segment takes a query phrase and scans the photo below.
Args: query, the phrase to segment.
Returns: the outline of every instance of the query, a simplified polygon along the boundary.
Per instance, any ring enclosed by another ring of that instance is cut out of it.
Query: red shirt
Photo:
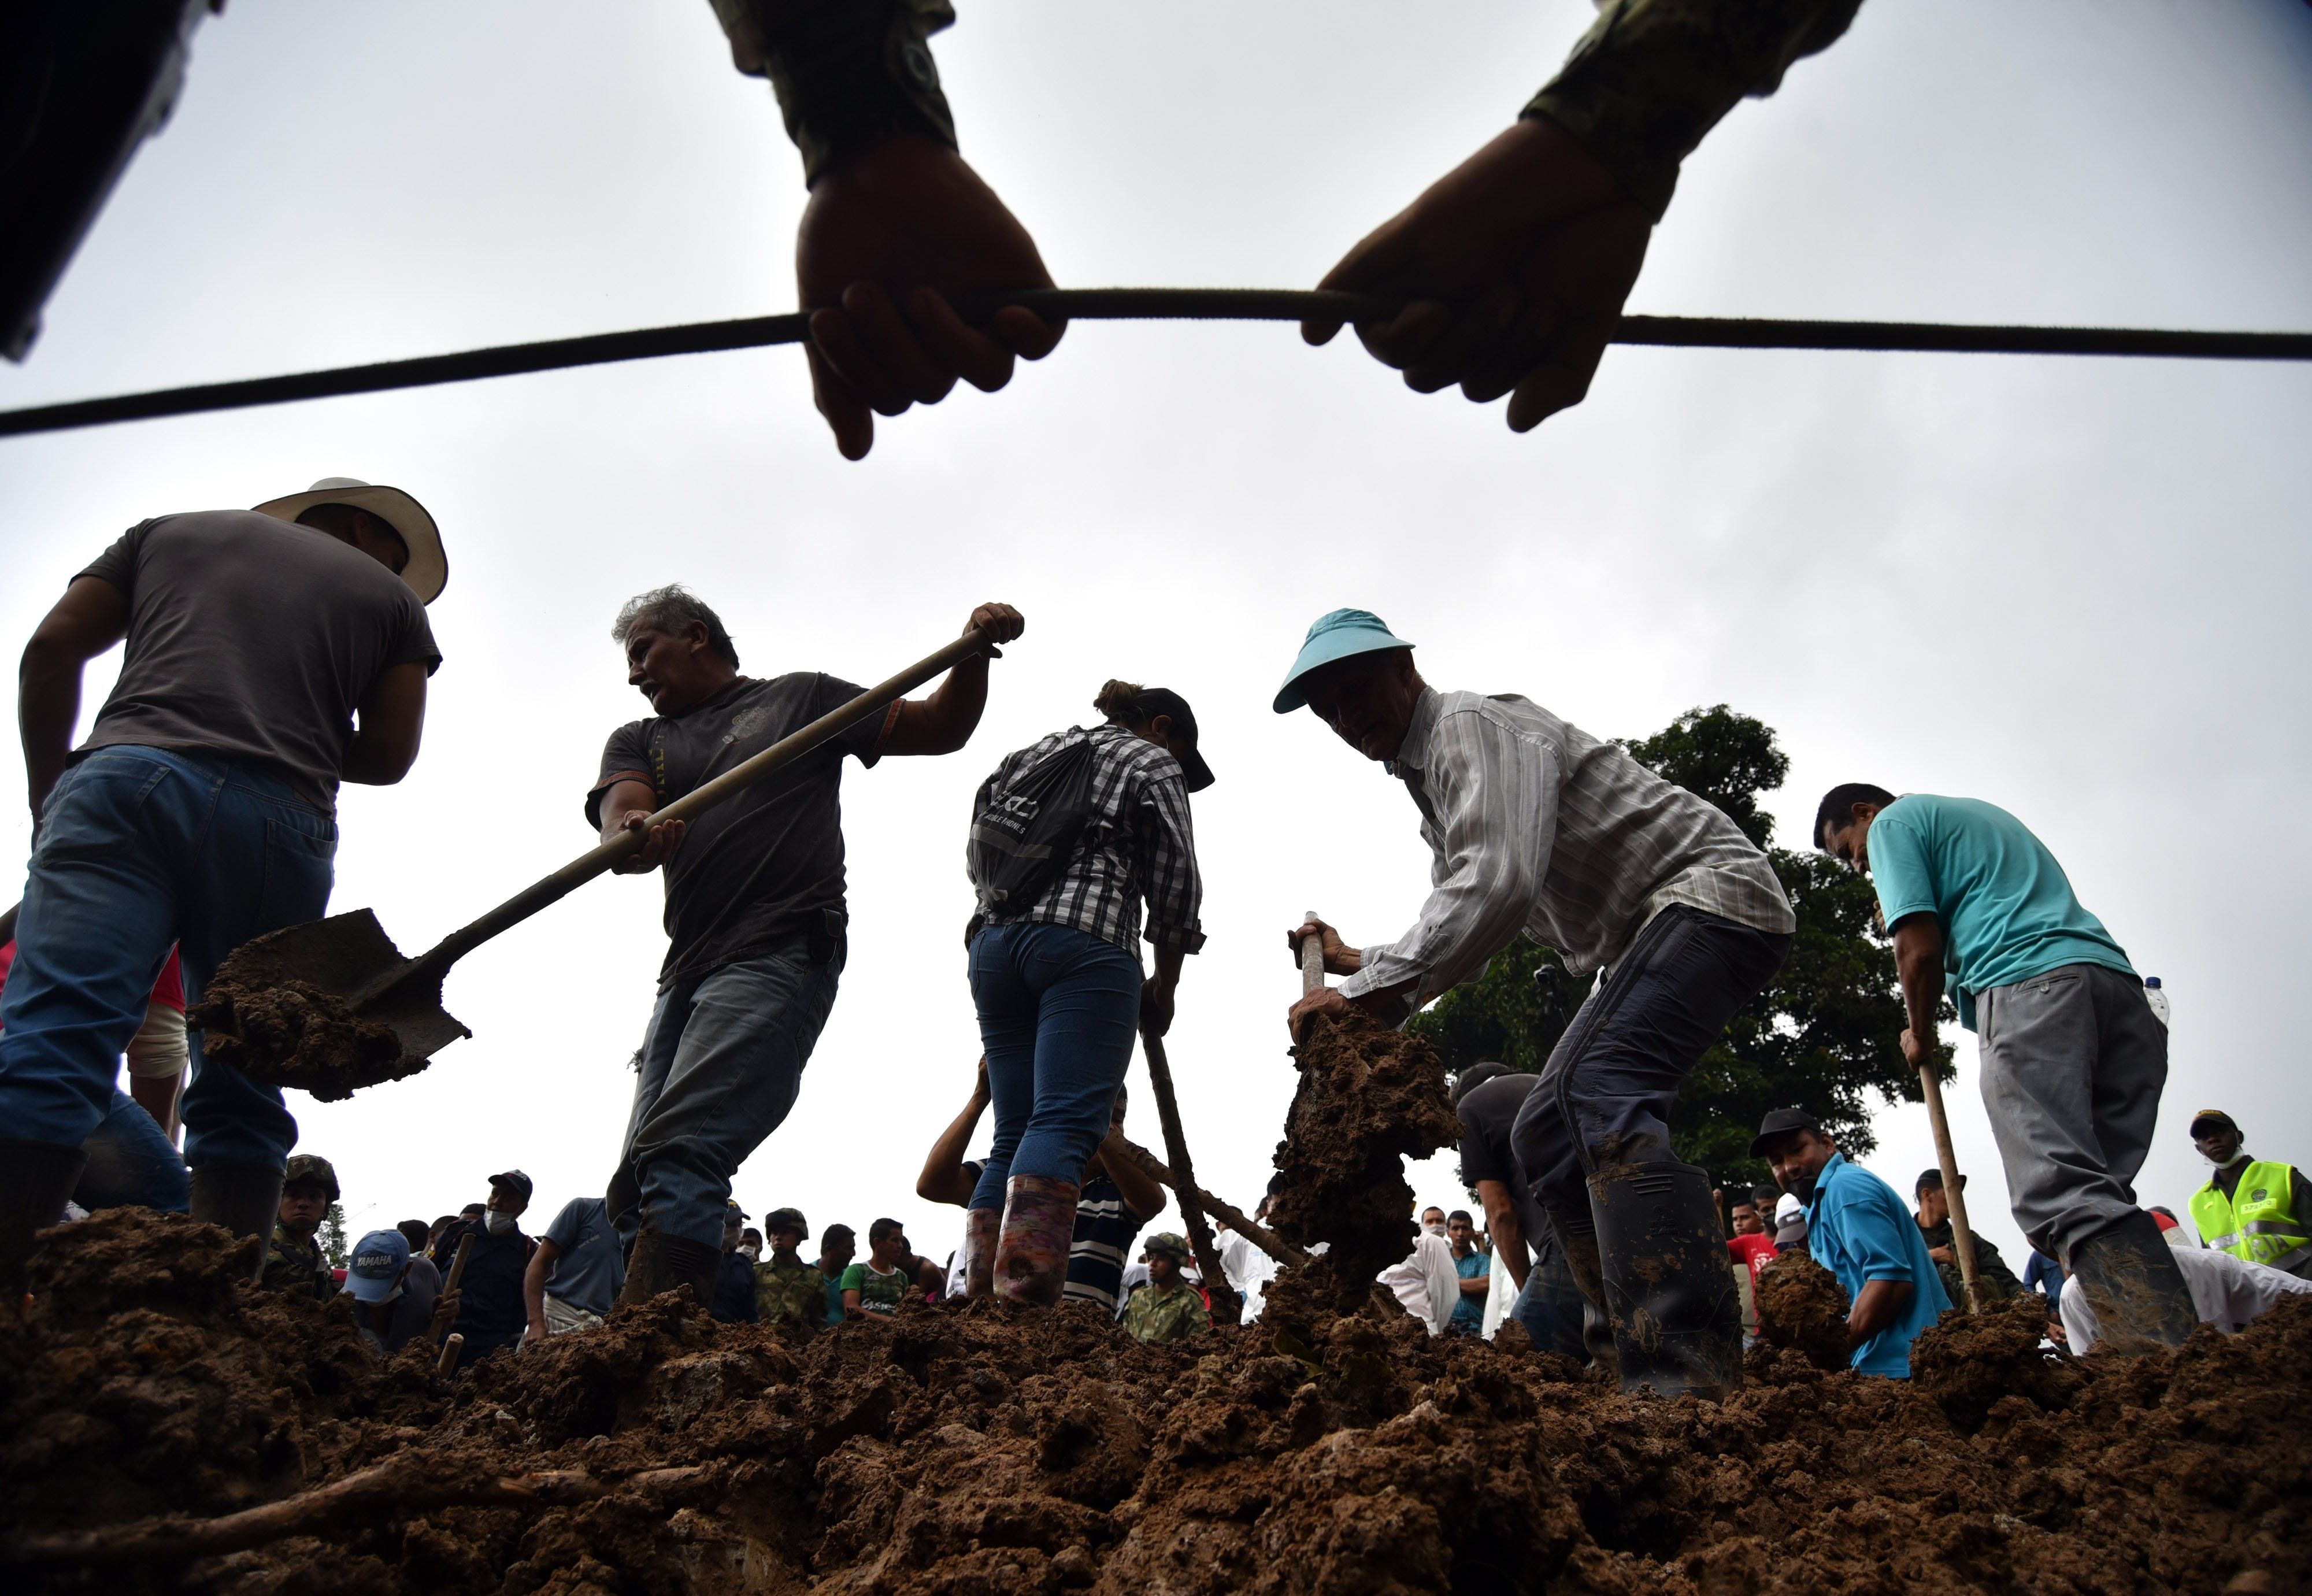
[[[151,1000],[180,1013],[184,1012],[186,1006],[178,948],[172,946],[169,957],[151,995]],[[16,952],[16,942],[12,938],[4,945],[0,945],[0,988],[4,988]]]
[[[1745,1263],[1749,1268],[1755,1289],[1758,1272],[1765,1262],[1777,1256],[1777,1250],[1771,1238],[1763,1232],[1732,1237],[1727,1242],[1729,1252],[1734,1259]]]

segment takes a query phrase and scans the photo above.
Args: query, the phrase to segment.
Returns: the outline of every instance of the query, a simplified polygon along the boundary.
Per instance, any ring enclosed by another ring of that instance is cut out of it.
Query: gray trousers
[[[2077,963],[1976,995],[1982,1093],[2002,1161],[2016,1223],[2035,1248],[2067,1264],[2074,1246],[2136,1211],[2133,1180],[2148,1153],[2168,1067],[2168,1032],[2152,1013],[2139,978],[2099,966]]]

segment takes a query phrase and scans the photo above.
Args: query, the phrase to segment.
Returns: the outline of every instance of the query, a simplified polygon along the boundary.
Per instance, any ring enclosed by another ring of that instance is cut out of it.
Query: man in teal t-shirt
[[[1901,1044],[1914,1067],[1931,1057],[1948,975],[1965,1025],[1978,1035],[1982,1092],[2007,1177],[2015,1220],[2036,1249],[2060,1258],[2081,1282],[2100,1322],[2129,1327],[2116,1351],[2180,1345],[2198,1322],[2186,1285],[2152,1218],[2137,1207],[2132,1182],[2148,1153],[2168,1066],[2167,1036],[2122,948],[2075,897],[2063,870],[2042,842],[2011,814],[1979,800],[1891,793],[1863,783],[1833,788],[1817,809],[1815,839],[1828,854],[1871,877],[1895,946],[1908,1022]]]

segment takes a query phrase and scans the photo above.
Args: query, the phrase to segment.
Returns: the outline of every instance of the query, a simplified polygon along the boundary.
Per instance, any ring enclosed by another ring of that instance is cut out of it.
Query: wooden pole
[[[1155,1158],[1152,1153],[1119,1136],[1115,1144],[1142,1173],[1199,1206],[1204,1212],[1250,1240],[1280,1265],[1306,1264],[1309,1257],[1229,1204],[1208,1192],[1193,1187],[1184,1195],[1170,1168]]]
[[[1939,1079],[1931,1058],[1920,1065],[1920,1076],[1942,1178],[1953,1232],[1952,1247],[1960,1267],[1967,1311],[1981,1313],[1984,1306],[1977,1274],[1973,1235],[1967,1215]]]
[[[464,1338],[461,1333],[452,1332],[446,1337],[437,1362],[435,1372],[438,1378],[447,1378],[453,1372],[461,1352]]]
[[[1311,934],[1302,937],[1300,951],[1304,997],[1325,986],[1322,939],[1320,935]],[[1315,922],[1318,917],[1316,911],[1312,909],[1306,912],[1303,922]]]
[[[1166,1054],[1160,1038],[1144,1027],[1142,1035],[1143,1051],[1155,1091],[1160,1118],[1172,1168],[1180,1177],[1176,1194],[1184,1188],[1192,1194],[1196,1189]],[[1180,1197],[1179,1205],[1215,1320],[1232,1325],[1240,1320],[1242,1303],[1222,1267],[1203,1207],[1190,1197]]]

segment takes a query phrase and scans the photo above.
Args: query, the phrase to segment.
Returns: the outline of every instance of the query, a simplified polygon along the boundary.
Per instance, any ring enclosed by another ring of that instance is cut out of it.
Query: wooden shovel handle
[[[1325,984],[1323,942],[1320,934],[1311,934],[1300,939],[1300,954],[1304,996],[1322,988]],[[1318,918],[1317,911],[1310,909],[1304,916],[1304,922],[1316,922]]]

